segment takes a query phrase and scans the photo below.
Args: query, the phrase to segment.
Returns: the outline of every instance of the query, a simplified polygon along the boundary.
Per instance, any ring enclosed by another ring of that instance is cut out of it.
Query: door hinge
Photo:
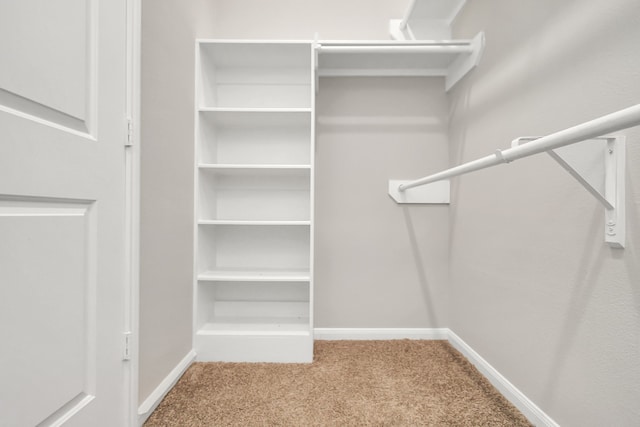
[[[133,128],[133,123],[132,119],[128,118],[127,121],[127,139],[125,145],[127,147],[133,146],[134,133]]]
[[[132,332],[128,331],[123,333],[124,344],[123,349],[123,360],[127,361],[131,360],[131,356],[132,336]]]

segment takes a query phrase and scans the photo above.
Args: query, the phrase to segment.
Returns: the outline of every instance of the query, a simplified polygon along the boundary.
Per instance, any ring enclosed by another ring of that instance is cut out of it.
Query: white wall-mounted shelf
[[[227,317],[221,316],[213,318],[213,321],[205,324],[198,330],[198,335],[203,336],[208,336],[217,335],[221,336],[256,335],[298,335],[307,336],[309,333],[308,325],[309,317]]]
[[[198,223],[200,225],[263,225],[261,226],[270,225],[285,225],[299,226],[301,225],[306,226],[310,225],[311,221],[284,221],[254,220],[199,220]]]
[[[199,274],[197,278],[200,281],[223,282],[305,282],[310,281],[310,273],[309,269],[301,269],[297,270],[293,269],[287,270],[268,270],[245,269],[241,270],[226,270],[206,271]]]
[[[310,129],[312,117],[310,108],[294,109],[209,109],[200,109],[199,118],[200,161],[202,165],[239,165],[243,164],[262,165],[274,165],[284,167],[290,165],[310,165]]]
[[[323,77],[356,76],[441,76],[446,78],[445,86],[447,90],[451,89],[458,81],[478,64],[484,47],[484,33],[480,33],[472,40],[437,40],[358,42],[346,41],[318,42],[318,76]]]
[[[222,173],[231,174],[235,173],[240,174],[249,172],[250,173],[257,173],[265,175],[282,174],[288,171],[299,171],[310,170],[311,166],[307,164],[298,165],[296,164],[200,164],[198,169],[216,171]]]
[[[216,113],[245,113],[249,114],[256,113],[267,113],[271,114],[282,113],[310,113],[312,108],[304,107],[298,107],[292,108],[267,106],[261,107],[220,107],[200,106],[197,111],[205,113],[207,112]],[[265,103],[269,101],[264,101]]]
[[[198,221],[213,221],[217,220],[232,221],[310,221],[311,215],[310,207],[311,199],[311,167],[307,165],[293,165],[281,167],[270,165],[237,165],[229,167],[228,165],[209,165],[199,168],[199,191],[200,201],[198,209]]]

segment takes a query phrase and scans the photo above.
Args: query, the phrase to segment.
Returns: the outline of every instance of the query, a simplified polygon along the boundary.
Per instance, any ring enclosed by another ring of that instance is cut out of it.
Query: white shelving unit
[[[195,233],[194,346],[200,361],[269,362],[311,362],[313,358],[313,283],[315,96],[319,76],[445,76],[446,89],[450,88],[477,64],[484,45],[483,33],[471,40],[405,41],[366,42],[358,41],[280,41],[200,40],[196,42],[196,86]]]
[[[273,362],[311,362],[313,357],[312,312],[313,280],[313,232],[314,102],[315,88],[313,47],[311,42],[199,40],[197,44],[196,86],[196,186],[195,347],[200,361]]]

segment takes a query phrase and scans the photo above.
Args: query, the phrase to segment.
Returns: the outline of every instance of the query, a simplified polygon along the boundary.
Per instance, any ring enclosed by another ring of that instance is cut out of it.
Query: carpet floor
[[[194,426],[422,426],[532,426],[458,351],[445,341],[396,340],[392,341],[315,341],[314,362],[310,364],[287,364],[195,363],[186,372],[146,422],[145,427]]]

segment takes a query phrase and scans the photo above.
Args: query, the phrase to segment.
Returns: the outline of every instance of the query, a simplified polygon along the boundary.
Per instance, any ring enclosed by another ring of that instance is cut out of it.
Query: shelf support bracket
[[[485,37],[484,32],[480,32],[473,38],[471,43],[472,53],[466,55],[462,55],[455,59],[452,64],[448,67],[445,80],[445,90],[448,91],[460,80],[479,64],[485,45]]]
[[[604,137],[592,138],[581,143],[566,146],[547,151],[550,156],[605,207],[605,242],[615,248],[624,248],[626,231],[625,204],[625,136],[606,136]],[[512,148],[539,138],[537,137],[522,137],[515,139],[512,143]]]

